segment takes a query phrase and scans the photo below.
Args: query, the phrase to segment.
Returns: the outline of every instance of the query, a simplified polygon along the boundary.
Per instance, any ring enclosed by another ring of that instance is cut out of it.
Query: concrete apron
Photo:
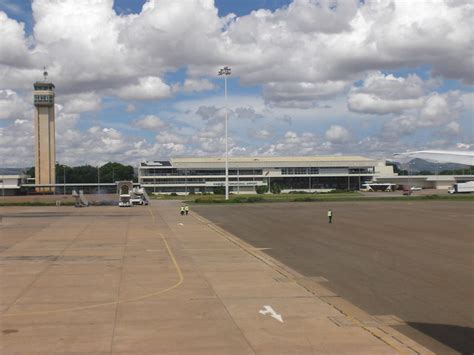
[[[151,206],[122,209],[115,207],[94,207],[79,210],[68,207],[70,214],[57,219],[0,253],[0,312],[0,353],[31,354],[45,353],[132,354],[194,353],[211,354],[252,354],[256,353],[281,354],[309,353],[412,354],[430,352],[389,326],[398,324],[402,321],[392,316],[371,316],[324,288],[324,278],[306,278],[266,255],[263,250],[254,248],[193,212],[186,216],[179,216],[179,203],[172,201],[158,201]],[[9,226],[6,217],[3,224]]]

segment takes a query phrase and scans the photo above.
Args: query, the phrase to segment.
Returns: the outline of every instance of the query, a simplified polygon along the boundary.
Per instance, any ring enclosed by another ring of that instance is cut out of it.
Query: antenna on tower
[[[47,81],[48,73],[46,70],[46,67],[42,68],[44,69],[43,75],[45,83]]]

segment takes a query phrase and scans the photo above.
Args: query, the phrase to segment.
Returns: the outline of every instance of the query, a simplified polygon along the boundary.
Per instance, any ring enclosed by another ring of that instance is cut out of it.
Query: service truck
[[[474,181],[470,181],[462,183],[457,183],[452,186],[452,187],[448,189],[448,192],[452,194],[457,193],[469,193],[474,192]]]

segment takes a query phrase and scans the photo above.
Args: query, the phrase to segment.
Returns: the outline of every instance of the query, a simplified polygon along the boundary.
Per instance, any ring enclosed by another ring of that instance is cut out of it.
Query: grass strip
[[[248,203],[266,203],[289,202],[322,202],[331,201],[329,202],[372,201],[424,201],[428,200],[435,201],[474,201],[474,195],[456,195],[452,196],[446,195],[438,195],[411,196],[376,197],[367,197],[358,195],[352,196],[339,196],[335,195],[327,196],[322,195],[316,196],[295,197],[282,199],[274,198],[269,198],[257,196],[241,197],[232,197],[228,200],[221,198],[197,198],[193,201],[189,201],[199,204],[225,204]]]

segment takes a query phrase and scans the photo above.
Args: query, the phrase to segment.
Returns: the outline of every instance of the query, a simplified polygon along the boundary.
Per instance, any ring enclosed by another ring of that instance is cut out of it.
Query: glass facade
[[[54,103],[54,96],[50,95],[34,95],[34,103]]]
[[[362,184],[373,179],[375,171],[375,166],[366,166],[367,162],[358,166],[352,162],[350,167],[346,165],[336,166],[299,166],[272,167],[262,168],[255,168],[243,166],[238,168],[234,166],[229,169],[229,190],[233,193],[251,193],[256,191],[254,187],[278,184],[282,190],[288,190],[292,191],[301,190],[334,189],[349,190],[358,190]],[[225,180],[225,168],[206,168],[205,163],[199,162],[204,167],[195,167],[191,168],[181,167],[187,163],[180,162],[180,167],[173,166],[173,161],[160,161],[160,162],[141,163],[139,170],[139,182],[151,193],[213,193],[224,186]]]

